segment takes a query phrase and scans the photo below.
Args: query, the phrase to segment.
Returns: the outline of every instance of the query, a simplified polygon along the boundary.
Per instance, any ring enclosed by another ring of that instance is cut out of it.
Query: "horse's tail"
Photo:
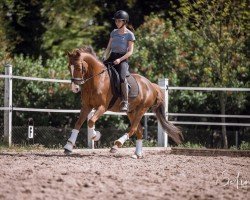
[[[182,143],[184,139],[184,138],[181,131],[178,127],[174,126],[173,124],[166,120],[165,113],[165,106],[163,98],[163,92],[162,92],[160,87],[156,84],[153,84],[153,85],[157,92],[158,93],[156,101],[156,105],[153,107],[153,111],[156,115],[156,116],[160,123],[163,129],[165,130],[172,140],[178,144]]]

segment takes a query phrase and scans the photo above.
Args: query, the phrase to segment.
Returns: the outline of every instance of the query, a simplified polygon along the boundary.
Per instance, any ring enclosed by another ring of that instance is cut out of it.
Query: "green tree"
[[[199,68],[202,72],[202,85],[209,87],[249,87],[249,60],[247,57],[247,43],[249,39],[248,21],[249,17],[248,5],[246,0],[239,1],[233,0],[228,1],[224,0],[212,1],[200,0],[194,1],[191,3],[187,0],[181,1],[181,5],[179,10],[182,18],[179,19],[179,23],[183,24],[184,23],[188,24],[189,28],[196,34],[198,38],[202,38],[205,42],[202,48],[203,56],[203,68]],[[220,92],[219,94],[220,110],[222,115],[226,115],[226,107],[228,94],[225,92]],[[222,132],[224,144],[224,148],[228,148],[228,144],[226,132],[226,126],[222,126]],[[225,123],[225,118],[222,118],[222,122]]]
[[[43,5],[43,1],[33,0],[16,0],[12,1],[4,0],[0,2],[0,21],[2,21],[1,25],[1,29],[2,37],[5,42],[5,46],[1,46],[2,51],[7,50],[7,52],[14,54],[18,54],[31,55],[37,58],[45,53],[41,48],[42,42],[42,36],[45,31],[45,29],[43,25],[45,18],[42,17],[40,10]]]
[[[249,87],[249,61],[247,58],[247,43],[248,37],[245,28],[240,39],[236,38],[240,35],[233,35],[235,30],[231,33],[221,33],[226,35],[219,43],[203,36],[204,26],[195,27],[195,21],[184,17],[177,19],[176,27],[171,26],[171,22],[167,21],[160,17],[152,15],[146,18],[144,24],[137,29],[136,34],[137,39],[135,47],[135,52],[131,60],[131,68],[136,72],[138,72],[155,82],[162,77],[169,77],[171,85],[186,86],[224,87]],[[171,94],[171,107],[172,112],[210,113],[219,113],[223,114],[227,113],[223,109],[227,108],[227,112],[238,114],[245,114],[247,103],[247,93],[211,93],[189,92],[182,91],[179,95]],[[238,21],[237,27],[241,30],[246,25],[245,22]],[[227,136],[225,132],[225,127],[223,127],[224,145],[227,148]],[[214,25],[212,25],[212,32],[214,32]],[[226,99],[222,98],[222,94],[226,96]],[[206,29],[210,28],[208,23]],[[187,5],[194,6],[192,3]],[[224,49],[220,47],[224,45]],[[219,107],[217,102],[220,102]]]
[[[5,0],[0,1],[0,18],[1,26],[0,30],[1,40],[4,40],[4,45],[1,45],[0,50],[7,49],[7,52],[14,54],[22,54],[36,57],[37,58],[41,55],[46,59],[49,57],[61,55],[65,51],[82,45],[90,44],[99,49],[106,47],[109,38],[109,34],[113,27],[115,27],[112,18],[116,10],[123,9],[129,12],[132,24],[136,27],[140,26],[144,21],[144,17],[153,12],[160,13],[164,17],[170,17],[169,12],[176,9],[175,6],[179,4],[174,1],[138,1],[125,0],[117,1],[113,0],[109,1],[105,0],[98,1],[82,0],[63,0],[59,1],[51,0],[46,0],[42,1],[36,0],[15,0],[13,1]],[[169,3],[173,2],[174,7]]]
[[[7,23],[5,19],[4,21],[4,16],[5,16],[3,11],[3,7],[0,3],[1,8],[0,6],[0,25],[1,23],[0,30],[0,65],[3,66],[4,62],[7,58],[6,59],[8,50],[10,48],[9,44],[7,40],[7,35],[5,27],[6,27],[6,23]],[[2,9],[2,13],[1,11]]]
[[[47,22],[44,26],[46,27],[46,31],[43,36],[43,48],[50,56],[50,57],[64,53],[68,50],[85,45],[92,44],[96,35],[94,34],[102,28],[102,26],[97,25],[94,16],[101,10],[90,0],[72,0],[74,1],[63,0],[58,3],[58,1],[50,0],[46,0],[42,9],[42,16],[47,17]]]
[[[107,44],[109,38],[109,34],[111,30],[115,25],[112,20],[114,13],[118,10],[125,10],[129,13],[130,17],[130,22],[133,26],[136,29],[145,22],[145,17],[155,13],[161,15],[163,19],[170,19],[174,21],[173,16],[169,13],[176,13],[176,9],[179,5],[179,2],[174,0],[166,1],[158,0],[154,1],[148,0],[119,0],[121,1],[113,0],[94,0],[94,4],[99,7],[100,11],[95,16],[98,25],[106,27],[105,29],[98,31],[98,34],[95,40],[96,42],[94,45],[99,48],[105,48]]]
[[[137,29],[136,34],[137,41],[136,41],[134,54],[131,59],[131,66],[132,70],[141,74],[150,79],[151,81],[156,82],[160,78],[169,78],[170,84],[172,86],[199,86],[201,79],[199,75],[199,70],[203,63],[199,59],[202,53],[201,49],[204,43],[202,39],[195,37],[197,36],[184,25],[176,30],[170,21],[155,15],[151,15],[145,19],[145,23]],[[170,100],[169,112],[174,112],[199,113],[202,109],[204,112],[204,105],[208,99],[208,95],[204,93],[181,91],[171,93]]]

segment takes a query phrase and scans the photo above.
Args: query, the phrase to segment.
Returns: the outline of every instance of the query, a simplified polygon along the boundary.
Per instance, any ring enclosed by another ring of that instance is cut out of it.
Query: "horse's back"
[[[135,73],[134,73],[132,74],[131,74],[136,80],[140,88],[140,91],[143,92],[143,88],[146,88],[150,90],[154,90],[154,83],[153,83],[149,80],[143,76]]]
[[[157,96],[157,91],[153,83],[149,80],[143,76],[142,76],[138,74],[131,74],[136,80],[138,84],[139,88],[139,94],[137,98],[137,103],[142,104],[146,106],[152,106]]]
[[[142,109],[143,108],[148,108],[154,105],[157,95],[157,91],[155,88],[153,83],[143,76],[139,75],[140,74],[131,73],[130,75],[134,77],[137,83],[139,88],[139,92],[137,96],[133,98],[129,98],[130,110],[131,111],[137,110],[137,111]],[[122,100],[118,99],[113,106],[108,110],[115,112],[119,112],[120,110],[120,105],[121,101]]]

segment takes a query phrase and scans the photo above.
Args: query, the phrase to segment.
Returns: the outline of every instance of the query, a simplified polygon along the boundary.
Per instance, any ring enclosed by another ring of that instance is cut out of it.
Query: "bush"
[[[204,146],[202,146],[202,145],[198,143],[198,144],[190,142],[186,142],[188,143],[184,143],[177,146],[179,147],[188,148],[204,148]]]
[[[243,142],[241,143],[239,149],[242,150],[250,150],[250,142],[241,141]]]

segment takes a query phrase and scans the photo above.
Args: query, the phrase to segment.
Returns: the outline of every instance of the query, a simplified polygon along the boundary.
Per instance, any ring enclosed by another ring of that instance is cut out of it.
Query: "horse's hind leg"
[[[130,121],[131,125],[130,131],[123,136],[119,138],[119,139],[115,141],[115,145],[111,148],[110,152],[114,153],[117,152],[118,148],[122,146],[127,139],[129,139],[137,130],[137,135],[140,140],[141,140],[140,142],[142,142],[142,128],[141,127],[140,122],[143,116],[148,109],[149,108],[143,108],[134,112],[128,113],[128,117]]]
[[[141,124],[139,123],[136,133],[136,135],[137,139],[138,139],[142,140],[143,136],[143,129]]]
[[[142,145],[143,139],[142,141],[143,137],[143,129],[140,123],[139,123],[136,133],[137,140],[136,141],[136,147],[135,154],[131,157],[137,159],[139,158],[142,158],[142,149],[143,143]]]

